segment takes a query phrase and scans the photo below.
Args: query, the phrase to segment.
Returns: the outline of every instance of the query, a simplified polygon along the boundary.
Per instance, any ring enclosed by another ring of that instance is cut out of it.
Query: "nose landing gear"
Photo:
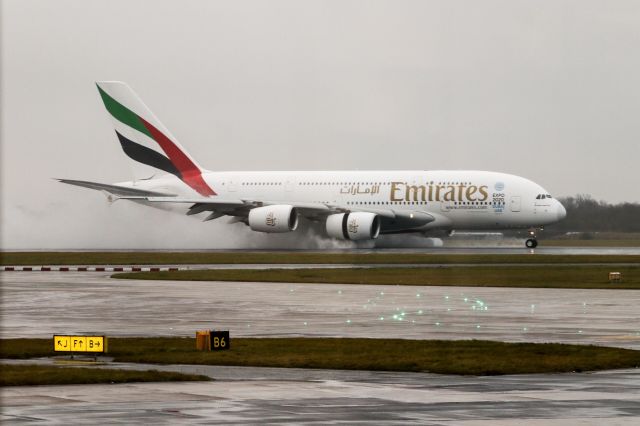
[[[538,244],[535,231],[534,229],[530,230],[529,231],[529,238],[525,240],[525,245],[526,247],[531,249],[536,248]]]

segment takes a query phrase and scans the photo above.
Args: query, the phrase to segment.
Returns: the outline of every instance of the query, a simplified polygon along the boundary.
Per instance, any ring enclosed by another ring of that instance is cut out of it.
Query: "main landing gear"
[[[531,229],[533,230],[529,230],[529,238],[527,238],[525,242],[525,246],[530,249],[533,249],[537,247],[538,243],[536,237],[536,235],[535,230]]]

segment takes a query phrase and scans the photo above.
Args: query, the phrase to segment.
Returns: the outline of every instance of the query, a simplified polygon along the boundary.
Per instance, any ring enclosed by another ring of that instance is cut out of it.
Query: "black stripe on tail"
[[[127,156],[136,161],[172,174],[181,179],[181,174],[169,159],[161,154],[153,150],[128,139],[116,131],[117,136],[119,140],[123,150]]]

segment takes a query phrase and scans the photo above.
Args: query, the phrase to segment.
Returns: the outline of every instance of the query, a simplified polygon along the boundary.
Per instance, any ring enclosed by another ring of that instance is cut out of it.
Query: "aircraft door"
[[[510,197],[510,210],[513,212],[520,212],[521,210],[521,197],[519,196],[514,196]]]
[[[235,192],[237,190],[235,181],[232,179],[230,179],[226,181],[226,183],[227,191],[231,192]]]

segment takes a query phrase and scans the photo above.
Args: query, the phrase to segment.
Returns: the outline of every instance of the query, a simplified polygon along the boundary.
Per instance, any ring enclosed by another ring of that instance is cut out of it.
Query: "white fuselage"
[[[551,224],[564,218],[566,214],[564,207],[539,185],[522,177],[502,173],[482,171],[448,171],[305,171],[241,172],[207,172],[202,175],[209,186],[215,190],[217,199],[267,200],[277,203],[317,203],[356,212],[381,210],[406,213],[425,212],[434,217],[433,221],[412,230],[418,232],[436,229],[482,229],[531,228]],[[197,195],[194,191],[173,175],[160,178],[119,184],[143,189],[170,192],[184,196]],[[394,229],[383,229],[382,233],[395,233]]]

